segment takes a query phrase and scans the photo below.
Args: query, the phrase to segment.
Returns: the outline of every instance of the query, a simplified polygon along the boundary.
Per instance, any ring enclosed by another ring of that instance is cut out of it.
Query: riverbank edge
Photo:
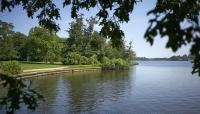
[[[72,73],[81,72],[96,71],[101,71],[102,68],[98,66],[93,66],[95,67],[88,67],[80,68],[82,67],[78,68],[79,67],[75,68],[69,68],[65,67],[55,68],[37,69],[27,70],[25,70],[20,74],[14,76],[15,78],[20,80],[21,79],[26,79],[30,78],[41,77],[46,76],[59,74]],[[0,81],[0,84],[3,84],[4,82],[5,81]]]

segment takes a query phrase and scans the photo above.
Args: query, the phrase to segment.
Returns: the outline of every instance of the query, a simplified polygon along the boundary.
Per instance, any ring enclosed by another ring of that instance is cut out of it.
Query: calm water
[[[164,113],[180,113],[191,114],[200,113],[200,78],[196,75],[191,75],[191,64],[187,62],[153,61],[143,61],[137,66],[132,67],[130,71],[112,72],[92,72],[71,74],[56,76],[50,76],[36,79],[32,79],[34,87],[45,97],[46,101],[40,104],[39,108],[34,112],[29,111],[24,108],[17,112],[19,114],[56,114],[79,113],[102,113],[100,114],[109,113],[126,113],[130,114],[149,113],[157,113],[155,114]]]

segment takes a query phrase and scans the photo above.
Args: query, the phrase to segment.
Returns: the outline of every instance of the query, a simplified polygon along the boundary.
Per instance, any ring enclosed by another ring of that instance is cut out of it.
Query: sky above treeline
[[[149,25],[148,21],[151,17],[152,16],[147,16],[147,12],[151,10],[155,5],[155,0],[146,0],[136,5],[135,6],[134,10],[130,17],[130,21],[127,23],[122,23],[121,27],[125,34],[125,40],[127,43],[131,41],[133,42],[133,49],[138,57],[146,57],[150,58],[159,57],[169,57],[175,55],[181,55],[188,54],[189,52],[189,46],[184,46],[175,53],[170,49],[165,48],[166,46],[167,38],[162,38],[162,39],[158,36],[155,40],[153,46],[149,46],[151,45],[144,39],[144,34],[146,30]],[[37,18],[28,18],[26,13],[22,8],[21,6],[17,6],[12,12],[5,11],[2,13],[0,13],[0,20],[5,21],[11,23],[13,23],[14,27],[14,30],[25,34],[28,35],[30,28],[37,26],[38,26],[38,22]],[[59,36],[63,38],[67,38],[69,34],[65,31],[69,29],[69,23],[74,20],[71,17],[70,10],[71,12],[70,7],[63,8],[62,6],[62,2],[60,1],[56,1],[56,5],[60,8],[61,19],[60,19],[56,21],[59,25],[61,29],[57,34]],[[95,8],[89,11],[80,11],[80,13],[83,13],[85,18],[88,18],[92,16],[94,17],[98,10],[98,9]],[[99,31],[101,27],[97,25],[96,24],[95,29]]]

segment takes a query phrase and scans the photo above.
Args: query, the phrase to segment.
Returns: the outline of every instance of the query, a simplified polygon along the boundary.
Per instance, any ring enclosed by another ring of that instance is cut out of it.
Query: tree
[[[0,42],[0,60],[6,61],[4,60],[10,60],[17,59],[17,51],[15,50],[12,38],[8,37],[10,38],[2,39]]]
[[[5,61],[7,62],[3,62],[3,64],[1,66],[2,71],[4,74],[12,76],[18,74],[22,73],[22,70],[19,62],[17,61]]]
[[[137,0],[129,0],[119,1],[111,0],[109,1],[95,0],[79,1],[73,0],[65,0],[63,3],[63,7],[69,6],[69,4],[72,8],[71,9],[71,17],[74,18],[78,17],[78,11],[81,9],[86,9],[88,10],[95,7],[100,6],[99,10],[96,14],[100,21],[100,25],[104,26],[101,30],[101,31],[104,35],[110,38],[113,42],[113,44],[120,45],[120,42],[124,34],[122,30],[120,30],[119,22],[128,22],[129,20],[129,15],[133,10],[134,5],[139,1]],[[55,20],[60,18],[59,10],[53,2],[54,1],[48,0],[38,1],[32,0],[28,2],[25,0],[19,0],[17,1],[13,0],[9,1],[5,0],[2,0],[1,4],[1,11],[3,11],[7,8],[10,12],[14,6],[21,4],[26,11],[28,15],[28,17],[33,17],[36,12],[39,11],[41,12],[36,16],[39,20],[39,24],[44,26],[49,29],[52,30],[52,29],[56,31],[60,29],[58,25],[56,24]],[[109,14],[110,12],[111,16]]]
[[[14,33],[13,29],[14,25],[13,27],[12,23],[10,23],[4,22],[0,20],[0,40],[6,39],[7,38],[13,34]]]
[[[7,23],[0,20],[0,60],[11,60],[17,58],[17,53],[15,49],[14,48],[13,39],[12,41],[12,36],[14,33],[13,29],[13,25],[11,23]]]
[[[46,61],[46,62],[50,61],[52,64],[55,61],[59,60],[60,56],[59,57],[61,50],[60,41],[58,37],[50,32],[50,31],[44,28],[40,27],[35,27],[31,29],[28,37],[28,41],[26,46],[27,50],[28,58],[33,61]]]
[[[161,38],[163,37],[167,37],[168,41],[166,46],[167,48],[171,48],[173,51],[177,51],[181,46],[191,44],[192,42],[191,51],[190,49],[191,55],[195,56],[194,60],[193,73],[198,73],[200,76],[200,31],[199,18],[200,12],[199,14],[200,8],[200,0],[158,0],[155,8],[148,12],[148,15],[154,15],[153,19],[149,20],[150,24],[145,34],[145,37],[150,44],[152,45],[155,37],[159,35],[160,33]],[[188,26],[183,26],[186,25]]]
[[[93,64],[93,59],[90,58],[94,55],[97,55],[97,61],[103,62],[103,58],[104,56],[109,58],[110,59],[117,57],[115,58],[127,59],[125,60],[132,61],[133,59],[133,52],[130,46],[130,49],[126,49],[125,43],[126,42],[122,41],[121,47],[116,48],[111,45],[111,41],[102,36],[100,33],[94,30],[94,25],[97,24],[96,19],[92,17],[91,18],[87,20],[87,24],[84,24],[83,21],[83,15],[80,15],[80,16],[76,18],[76,20],[71,22],[69,30],[68,29],[69,37],[67,39],[62,52],[62,57],[66,59],[63,60],[65,60],[68,58],[72,58],[68,55],[71,55],[72,51],[74,53],[78,53],[82,56],[88,57],[90,61],[88,62],[91,64]]]
[[[132,60],[135,60],[136,55],[134,51],[132,49],[132,42],[129,42],[129,45],[125,47],[127,48],[122,52],[124,52],[123,56],[124,55],[122,58],[127,61],[129,61],[132,65],[134,61]]]
[[[55,62],[53,61],[60,61],[60,59],[62,44],[61,45],[60,40],[58,36],[54,35],[51,36],[51,41],[49,43],[48,56],[47,60],[52,64]]]
[[[90,42],[91,50],[93,51],[97,51],[103,48],[104,44],[106,43],[106,39],[96,31],[94,31],[94,32],[91,37],[92,37]]]
[[[99,65],[100,63],[98,60],[97,55],[94,55],[90,57],[89,60],[89,64],[94,65]]]
[[[12,59],[19,60],[23,60],[25,59],[24,55],[26,55],[24,50],[23,48],[26,42],[26,35],[23,34],[19,32],[14,32],[13,30],[14,26],[10,23],[4,22],[0,20],[0,60],[14,60]]]
[[[167,44],[167,48],[171,48],[173,51],[177,51],[182,45],[187,45],[192,42],[191,53],[194,57],[193,73],[200,73],[200,42],[199,38],[200,28],[199,22],[200,0],[157,0],[157,3],[154,9],[153,9],[148,13],[156,17],[149,20],[150,24],[145,34],[147,41],[153,44],[154,38],[160,34],[161,37],[168,37],[169,39]],[[120,23],[127,22],[129,21],[129,16],[132,12],[135,4],[142,1],[140,0],[111,0],[107,1],[101,0],[88,0],[84,1],[70,0],[66,0],[62,2],[64,7],[69,6],[71,7],[71,17],[74,18],[78,17],[78,13],[80,9],[85,9],[89,10],[95,7],[99,7],[99,11],[95,14],[99,19],[100,25],[102,25],[101,33],[108,38],[110,38],[114,46],[121,46],[123,40],[124,34],[120,27]],[[45,27],[55,31],[59,30],[59,26],[56,24],[55,20],[60,18],[59,8],[57,8],[55,4],[50,0],[46,0],[40,1],[30,0],[28,3],[27,0],[1,0],[1,11],[7,9],[10,11],[17,5],[21,4],[26,11],[27,11],[28,17],[33,17],[36,12],[40,11],[36,17],[39,19],[39,24]],[[182,26],[183,23],[187,23],[187,27]]]
[[[27,37],[27,36],[19,32],[17,32],[13,34],[12,38],[13,46],[14,44],[13,50],[16,50],[17,54],[18,55],[16,55],[18,60],[26,60],[26,55],[25,57],[26,53],[26,50],[24,48],[26,43]]]
[[[16,110],[18,110],[20,108],[20,104],[23,103],[27,106],[27,108],[31,110],[35,110],[38,105],[38,104],[40,100],[44,100],[43,97],[34,90],[31,88],[31,84],[27,84],[25,85],[22,80],[18,80],[14,77],[3,74],[0,74],[0,77],[2,81],[5,81],[5,83],[3,83],[3,87],[7,88],[7,94],[4,98],[0,99],[0,109],[3,108],[5,108],[7,114],[14,114]]]
[[[84,65],[88,64],[88,58],[84,57],[86,56],[81,56],[81,55],[75,52],[70,52],[66,54],[65,54],[62,59],[62,63],[65,65],[79,65],[83,64]]]
[[[26,51],[26,55],[27,61],[42,61],[42,59],[40,55],[41,52],[40,47],[40,43],[39,45],[40,40],[32,37],[30,37],[32,38],[28,37],[27,42],[25,46]]]
[[[115,65],[114,61],[113,61],[110,59],[106,57],[103,57],[102,62],[102,69],[105,70],[111,70],[115,69]]]

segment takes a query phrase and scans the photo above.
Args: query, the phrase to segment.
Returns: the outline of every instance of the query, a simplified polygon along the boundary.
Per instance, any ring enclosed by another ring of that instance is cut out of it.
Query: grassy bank
[[[65,65],[59,64],[53,64],[39,63],[23,63],[25,62],[21,63],[22,70],[26,70],[35,69],[40,69],[53,68],[66,67]]]
[[[21,66],[23,71],[28,70],[32,70],[37,69],[35,70],[40,69],[44,69],[59,68],[69,68],[67,69],[74,68],[81,68],[92,67],[96,67],[92,65],[63,65],[60,63],[59,62],[54,64],[48,64],[40,62],[34,63],[29,63],[21,62]]]
[[[20,62],[20,64],[22,68],[22,70],[26,70],[41,69],[56,68],[79,68],[92,67],[96,67],[92,65],[64,65],[60,62],[56,62],[53,64],[51,64],[43,62],[29,62],[31,63],[27,62]],[[138,64],[136,63],[132,64],[134,65]],[[99,67],[101,66],[96,66]]]
[[[21,70],[20,72],[24,74],[25,73],[30,73],[47,72],[55,71],[64,70],[76,70],[93,69],[100,69],[104,68],[105,70],[104,66],[98,65],[64,65],[60,62],[56,62],[55,64],[51,64],[43,62],[19,62],[20,66],[21,66]],[[123,70],[124,68],[123,65],[120,65],[113,67],[114,66],[110,67],[108,65],[108,69],[112,68],[112,70]],[[126,65],[127,70],[128,69],[127,67],[131,65]],[[132,64],[132,65],[136,65],[137,64]],[[14,68],[13,71],[15,71]],[[12,64],[11,62],[10,64]],[[122,66],[123,68],[121,68]],[[18,74],[17,72],[16,74]]]
[[[94,71],[99,70],[103,70],[104,67],[100,65],[96,66],[98,65],[63,65],[60,63],[50,64],[42,62],[35,62],[29,63],[25,62],[21,62],[19,63],[22,69],[21,73],[15,73],[19,75],[12,75],[17,77],[17,79],[22,79],[35,77],[51,75],[56,74],[67,73],[72,72],[70,73],[77,72]],[[124,66],[118,66],[113,69],[110,70],[114,70],[125,70],[125,68],[120,68]],[[108,69],[109,71],[110,69],[110,68]],[[129,66],[131,66],[130,64]]]

